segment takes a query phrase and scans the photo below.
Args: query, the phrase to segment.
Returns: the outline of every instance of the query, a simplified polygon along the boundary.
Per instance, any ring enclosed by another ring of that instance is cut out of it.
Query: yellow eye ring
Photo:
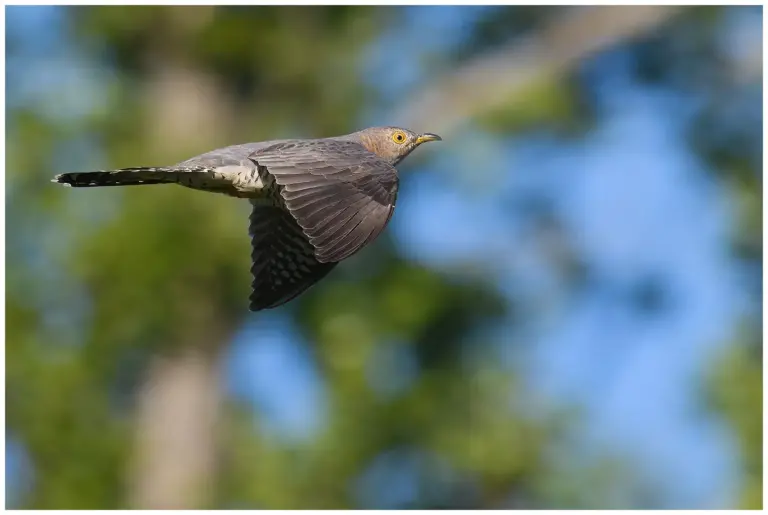
[[[405,143],[406,139],[407,139],[405,133],[401,131],[397,131],[392,134],[392,140],[397,144],[401,144]]]

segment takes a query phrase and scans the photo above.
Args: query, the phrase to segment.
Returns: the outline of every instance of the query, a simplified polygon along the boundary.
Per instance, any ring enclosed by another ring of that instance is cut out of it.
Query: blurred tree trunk
[[[219,360],[234,331],[235,317],[210,297],[204,283],[185,288],[179,299],[186,316],[174,324],[176,337],[167,354],[158,353],[151,358],[138,396],[135,417],[135,437],[128,503],[134,509],[196,509],[208,507],[213,500],[217,457],[217,423],[222,396]],[[146,100],[149,104],[146,111],[153,114],[144,132],[151,155],[167,156],[171,161],[183,159],[190,148],[208,148],[216,138],[217,131],[226,131],[230,121],[227,99],[211,77],[179,64],[169,56],[158,60],[147,85]]]
[[[212,498],[215,478],[216,448],[216,425],[221,396],[217,352],[206,352],[196,348],[190,348],[171,358],[155,357],[148,370],[138,401],[135,461],[129,500],[131,507],[142,509],[193,509],[207,506]]]

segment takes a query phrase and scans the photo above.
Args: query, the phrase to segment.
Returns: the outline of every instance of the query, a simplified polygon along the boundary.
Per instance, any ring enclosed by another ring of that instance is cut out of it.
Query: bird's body
[[[292,299],[325,276],[338,262],[352,255],[377,237],[387,224],[394,210],[398,187],[398,175],[394,166],[421,143],[441,139],[433,134],[417,135],[408,130],[381,126],[334,138],[307,140],[279,140],[230,146],[212,151],[170,166],[134,168],[58,175],[53,181],[75,187],[116,186],[174,183],[195,189],[249,199],[252,205],[249,230],[252,242],[252,291],[249,304],[252,311],[276,307]]]

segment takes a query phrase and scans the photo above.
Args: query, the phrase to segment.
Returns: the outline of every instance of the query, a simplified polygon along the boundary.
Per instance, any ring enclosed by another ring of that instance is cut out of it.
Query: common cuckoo
[[[191,188],[248,199],[252,205],[249,230],[252,243],[252,289],[249,308],[253,311],[277,307],[296,297],[329,273],[337,263],[354,254],[380,234],[392,216],[398,191],[398,176],[395,166],[420,144],[442,139],[431,133],[418,134],[406,129],[394,127],[374,127],[343,136],[323,139],[278,140],[229,146],[206,153],[170,166],[129,168],[57,175],[52,181],[74,187],[121,186],[174,183]]]

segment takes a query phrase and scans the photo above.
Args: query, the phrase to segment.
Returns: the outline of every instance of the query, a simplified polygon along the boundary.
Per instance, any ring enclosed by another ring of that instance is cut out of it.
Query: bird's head
[[[442,138],[436,134],[428,133],[417,134],[407,129],[396,127],[372,127],[354,134],[360,142],[366,149],[391,163],[393,166],[398,163],[420,145],[427,142],[434,141],[440,141]]]

